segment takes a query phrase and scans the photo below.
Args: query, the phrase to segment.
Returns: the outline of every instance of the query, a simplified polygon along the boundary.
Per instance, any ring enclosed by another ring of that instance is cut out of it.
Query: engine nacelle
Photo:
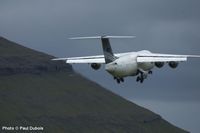
[[[169,62],[169,66],[172,68],[176,68],[177,67],[179,63],[174,61],[170,61],[172,62]]]
[[[92,63],[91,66],[94,70],[96,70],[100,69],[101,65],[101,64],[96,63]]]
[[[155,62],[155,66],[158,68],[162,68],[164,66],[164,62]]]

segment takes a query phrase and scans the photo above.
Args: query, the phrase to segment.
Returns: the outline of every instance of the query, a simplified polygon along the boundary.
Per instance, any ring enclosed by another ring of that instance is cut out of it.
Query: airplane
[[[165,65],[163,64],[168,64],[171,68],[175,69],[178,66],[179,62],[187,61],[187,58],[200,58],[200,55],[185,55],[167,54],[153,53],[147,50],[143,50],[135,52],[118,53],[114,54],[111,47],[110,43],[110,39],[114,39],[119,38],[117,39],[129,38],[133,38],[136,36],[94,36],[90,37],[80,37],[68,38],[71,39],[75,40],[90,39],[100,39],[102,44],[103,52],[104,55],[86,56],[81,57],[59,58],[51,59],[54,60],[63,60],[70,64],[83,63],[85,63],[90,64],[93,69],[96,70],[100,69],[101,65],[105,63],[105,69],[108,73],[112,75],[117,82],[117,83],[124,82],[124,78],[130,76],[137,76],[136,81],[142,83],[146,79],[149,74],[152,74],[152,70],[154,67],[161,68]]]

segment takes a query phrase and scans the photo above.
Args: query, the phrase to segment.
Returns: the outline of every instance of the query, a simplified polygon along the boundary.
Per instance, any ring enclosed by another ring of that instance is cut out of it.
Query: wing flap
[[[167,62],[174,61],[178,62],[187,61],[187,58],[200,58],[200,55],[182,55],[168,54],[152,53],[140,53],[137,58],[137,62],[141,63],[144,62]]]
[[[164,62],[177,61],[178,62],[187,61],[187,58],[185,57],[137,57],[137,62],[141,63],[146,62]]]
[[[61,60],[66,61],[66,63],[72,64],[75,63],[73,64],[78,63],[89,63],[87,64],[95,63],[104,64],[105,62],[104,56],[102,55],[99,55],[95,56],[90,56],[78,57],[64,58],[56,58],[51,60],[57,61]]]
[[[100,58],[98,59],[68,59],[67,58],[66,63],[72,64],[81,63],[86,63],[90,64],[95,63],[104,64],[105,63],[105,59],[104,58]]]
[[[62,58],[55,58],[51,60],[58,61],[66,61],[66,63],[71,63],[69,64],[78,63],[87,63],[91,64],[92,63],[96,63],[105,64],[105,60],[104,55],[97,55],[93,56],[88,56],[76,57]],[[119,54],[115,54],[115,56],[119,57],[121,56],[123,56],[130,53],[117,53]]]
[[[153,53],[142,53],[141,55],[141,53],[137,56],[140,57],[177,57],[175,58],[179,57],[180,58],[185,57],[188,58],[186,57],[196,58],[200,58],[200,55],[179,55],[171,54],[167,54]]]

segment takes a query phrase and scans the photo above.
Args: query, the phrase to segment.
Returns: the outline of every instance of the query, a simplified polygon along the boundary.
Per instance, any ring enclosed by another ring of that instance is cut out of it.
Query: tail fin
[[[118,58],[115,56],[114,55],[112,51],[112,50],[109,39],[112,38],[133,38],[136,36],[94,36],[92,37],[79,37],[71,38],[69,39],[74,39],[78,40],[83,39],[101,39],[103,51],[105,59],[106,64],[112,62]]]
[[[115,57],[112,51],[112,49],[110,43],[109,38],[107,38],[101,37],[102,46],[105,59],[106,64],[112,62],[117,59],[116,55]]]

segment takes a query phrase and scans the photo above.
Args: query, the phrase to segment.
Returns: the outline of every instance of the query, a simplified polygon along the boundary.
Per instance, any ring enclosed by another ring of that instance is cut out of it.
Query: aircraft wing
[[[59,58],[51,59],[57,61],[61,60],[66,61],[66,63],[72,64],[85,63],[90,64],[94,63],[105,64],[105,60],[104,55],[97,55],[93,56],[89,56],[75,57],[63,58]],[[130,53],[118,53],[114,55],[117,57],[123,56]]]
[[[71,64],[82,63],[86,63],[90,64],[95,63],[104,64],[105,63],[105,59],[103,55],[99,55],[95,56],[89,56],[77,57],[63,58],[56,58],[51,60],[60,60],[67,61],[65,62]]]
[[[137,58],[137,62],[141,63],[148,62],[167,62],[174,61],[178,62],[187,61],[188,56],[189,57],[194,58],[200,58],[200,55],[179,55],[169,54],[165,54],[149,53],[143,53],[145,54],[141,53],[143,54],[139,54]]]
[[[174,61],[178,62],[187,61],[187,58],[191,58],[189,57],[196,58],[200,58],[200,55],[181,55],[167,54],[151,53],[139,53],[137,57],[137,62],[141,63],[146,62],[167,62]],[[98,55],[94,56],[87,56],[77,57],[61,58],[56,58],[51,60],[61,60],[66,61],[66,63],[72,64],[85,63],[90,64],[94,63],[105,64],[105,60],[104,55]],[[126,52],[128,53],[119,53],[115,54],[116,57],[120,57],[129,54],[131,54],[131,52]]]

